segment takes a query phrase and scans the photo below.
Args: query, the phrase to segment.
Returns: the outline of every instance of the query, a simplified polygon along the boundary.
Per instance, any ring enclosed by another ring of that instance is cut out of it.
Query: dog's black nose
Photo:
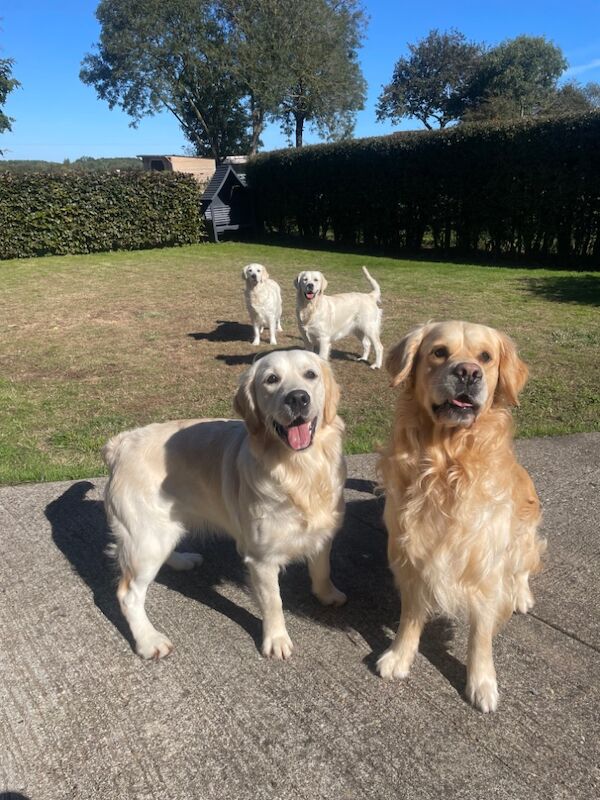
[[[463,362],[456,365],[452,371],[452,374],[456,376],[462,383],[468,385],[476,383],[482,379],[482,373],[480,367],[476,363],[470,362]]]
[[[312,292],[314,287],[314,285],[313,283],[310,283],[306,284],[306,290],[310,292]]]
[[[305,390],[293,390],[287,394],[284,401],[294,414],[297,415],[307,408],[310,403],[310,396]]]

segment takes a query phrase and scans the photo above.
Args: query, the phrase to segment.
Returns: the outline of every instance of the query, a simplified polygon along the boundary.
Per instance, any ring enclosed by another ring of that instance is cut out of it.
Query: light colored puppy
[[[528,368],[518,357],[514,343],[505,335],[486,326],[454,321],[422,325],[409,333],[389,354],[386,363],[393,386],[400,385],[392,438],[379,463],[386,496],[384,518],[388,533],[388,560],[401,595],[400,626],[394,643],[377,664],[383,678],[405,678],[416,654],[423,626],[430,613],[467,614],[470,623],[466,692],[470,701],[483,712],[495,711],[499,699],[492,653],[492,637],[515,610],[525,614],[533,605],[528,576],[538,570],[546,542],[536,534],[540,518],[539,501],[531,479],[514,458],[510,406],[518,404],[518,395],[527,380]]]
[[[103,455],[110,472],[104,501],[114,541],[114,550],[122,575],[118,588],[121,609],[131,629],[138,654],[144,658],[160,658],[169,654],[173,646],[167,637],[155,629],[144,611],[146,591],[164,562],[175,569],[191,569],[201,558],[196,554],[173,552],[185,532],[217,531],[232,535],[250,574],[250,578],[263,619],[262,654],[279,659],[289,658],[293,648],[285,626],[277,577],[282,567],[294,560],[307,559],[314,593],[322,603],[340,605],[347,599],[330,581],[330,548],[343,519],[345,466],[342,449],[343,423],[337,415],[339,392],[328,364],[312,353],[297,350],[272,352],[259,359],[243,375],[233,404],[244,420],[187,420],[153,424],[117,435],[104,446]]]
[[[381,313],[379,306],[381,298],[380,287],[363,265],[363,273],[374,289],[371,293],[353,292],[326,296],[324,292],[328,284],[322,273],[317,271],[304,271],[298,274],[294,282],[297,292],[296,312],[299,329],[307,349],[312,349],[320,354],[322,358],[328,359],[332,342],[350,335],[356,336],[363,344],[363,352],[359,360],[367,361],[372,344],[375,352],[375,362],[371,365],[372,369],[380,368],[383,360],[383,347],[380,339]]]
[[[281,331],[282,300],[280,287],[277,282],[270,278],[266,268],[262,264],[252,263],[245,266],[242,271],[242,276],[245,281],[245,290],[244,294],[247,308],[254,331],[253,345],[260,345],[260,335],[265,327],[269,327],[270,344],[277,344],[276,337],[276,331]]]

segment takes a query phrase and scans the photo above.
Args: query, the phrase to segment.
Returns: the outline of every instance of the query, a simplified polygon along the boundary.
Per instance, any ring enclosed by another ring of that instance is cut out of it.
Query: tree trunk
[[[262,108],[256,105],[252,97],[251,102],[252,136],[249,151],[249,155],[255,155],[257,152],[259,140],[264,126],[264,114]]]
[[[303,145],[303,133],[304,117],[301,115],[295,115],[295,144],[296,148],[301,148]]]

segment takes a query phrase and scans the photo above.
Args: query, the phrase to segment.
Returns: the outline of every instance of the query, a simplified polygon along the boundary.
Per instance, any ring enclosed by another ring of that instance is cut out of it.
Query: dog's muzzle
[[[309,394],[303,390],[293,390],[284,397],[284,404],[289,413],[292,420],[289,424],[283,424],[274,420],[275,430],[284,443],[294,450],[299,451],[306,449],[312,444],[317,424],[317,417],[310,419],[310,409],[311,399]]]
[[[449,397],[441,403],[432,405],[432,411],[437,419],[447,424],[467,427],[471,425],[476,418],[482,405],[481,396],[484,390],[483,374],[479,365],[472,363],[459,363],[453,367],[445,382]]]

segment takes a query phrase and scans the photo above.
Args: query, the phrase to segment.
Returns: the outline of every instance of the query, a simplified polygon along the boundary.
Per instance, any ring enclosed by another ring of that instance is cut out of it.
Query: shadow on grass
[[[188,337],[192,338],[198,341],[225,342],[242,341],[251,342],[253,337],[253,329],[251,325],[228,320],[217,320],[217,326],[213,331],[207,332],[199,332],[189,333]]]
[[[284,347],[273,345],[269,345],[263,342],[261,348],[246,354],[231,354],[223,353],[215,356],[215,360],[221,361],[230,366],[250,365],[260,356],[277,349],[284,350],[291,350],[302,349],[301,344]],[[335,350],[330,351],[330,359],[338,361],[349,361],[356,362],[360,361],[359,356],[345,351]],[[286,338],[295,340],[300,338],[289,336]]]
[[[377,660],[390,645],[388,630],[396,631],[399,614],[399,600],[387,562],[386,535],[381,522],[384,498],[371,496],[348,502],[343,528],[335,540],[332,553],[332,577],[337,586],[348,594],[349,600],[342,608],[323,607],[311,593],[307,568],[302,564],[292,564],[281,576],[281,594],[286,611],[329,628],[343,631],[351,638],[357,632],[372,650],[363,661],[374,672]],[[116,598],[118,574],[115,562],[105,554],[110,539],[103,501],[87,497],[95,485],[89,481],[78,481],[46,507],[45,514],[51,525],[53,542],[91,590],[95,605],[133,647],[133,640]],[[189,538],[177,549],[199,551],[203,556],[203,563],[198,569],[188,572],[177,572],[166,566],[159,571],[156,582],[212,609],[232,621],[245,631],[260,651],[262,628],[259,616],[220,594],[217,588],[225,582],[246,589],[245,571],[232,539],[206,536]],[[436,620],[427,626],[422,637],[420,651],[461,695],[465,684],[465,667],[449,651],[453,628],[446,621]],[[346,488],[369,493],[375,489],[373,482],[350,479]]]
[[[583,273],[579,275],[561,277],[525,278],[524,282],[529,292],[552,301],[567,303],[576,303],[596,306],[600,306],[600,274]]]

